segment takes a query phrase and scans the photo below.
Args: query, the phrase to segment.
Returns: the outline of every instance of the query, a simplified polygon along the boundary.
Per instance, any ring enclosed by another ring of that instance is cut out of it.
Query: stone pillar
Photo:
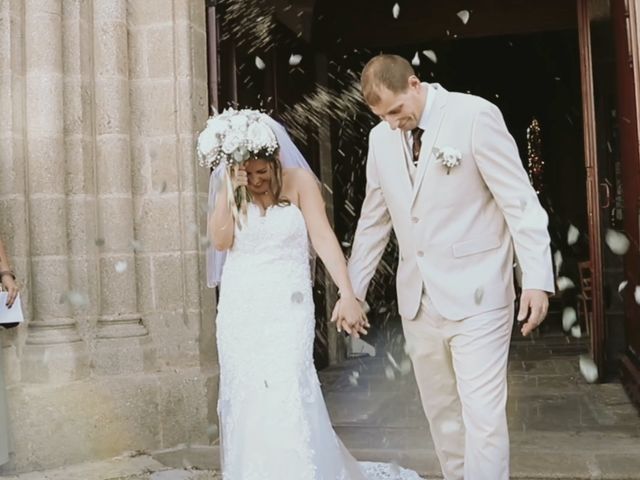
[[[63,66],[62,43],[62,0],[26,0],[24,6],[25,37],[25,132],[27,208],[29,221],[28,240],[30,251],[30,280],[33,317],[29,325],[24,361],[24,378],[34,382],[62,382],[81,378],[88,373],[85,346],[80,337],[68,302],[61,301],[61,296],[70,291],[67,205],[65,191],[65,156],[63,136]]]
[[[99,279],[99,315],[97,329],[95,368],[100,373],[112,374],[153,369],[155,355],[138,307],[138,295],[136,283],[136,273],[130,152],[130,123],[127,32],[127,0],[113,0],[109,2],[99,1],[93,3],[93,33],[95,108],[95,160],[98,210]]]

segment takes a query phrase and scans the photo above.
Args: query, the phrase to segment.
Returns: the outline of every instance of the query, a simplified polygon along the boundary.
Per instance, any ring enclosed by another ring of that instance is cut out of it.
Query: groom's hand
[[[359,338],[359,334],[365,335],[369,332],[365,329],[370,326],[365,316],[358,322],[354,323],[350,323],[345,317],[340,314],[340,299],[335,304],[330,321],[336,324],[337,331],[340,332],[343,330],[348,334],[357,338]]]
[[[547,315],[548,307],[548,296],[546,292],[542,290],[528,289],[522,292],[520,300],[520,307],[517,319],[519,322],[526,320],[522,326],[521,331],[523,336],[527,336],[540,325]]]

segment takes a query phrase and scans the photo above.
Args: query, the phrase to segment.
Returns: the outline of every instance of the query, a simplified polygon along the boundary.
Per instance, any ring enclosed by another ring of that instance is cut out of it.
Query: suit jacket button
[[[424,256],[424,252],[422,251],[418,251],[417,254],[418,257],[422,257]]]
[[[417,217],[412,217],[411,219],[414,224],[419,222],[419,218]]]

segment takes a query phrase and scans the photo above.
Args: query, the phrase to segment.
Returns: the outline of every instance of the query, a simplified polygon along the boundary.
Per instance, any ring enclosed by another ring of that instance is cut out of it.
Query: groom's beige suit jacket
[[[457,320],[509,305],[514,299],[513,277],[514,247],[522,274],[522,289],[555,290],[547,224],[549,219],[540,204],[520,160],[515,142],[509,133],[498,108],[482,98],[448,91],[436,83],[428,87],[438,89],[423,135],[418,167],[412,180],[407,160],[410,151],[402,131],[391,129],[387,122],[382,122],[371,130],[369,141],[366,194],[356,232],[349,264],[349,272],[357,297],[363,299],[393,229],[398,240],[400,256],[396,282],[399,312],[404,319],[414,319],[419,309],[424,288],[438,311],[446,318]],[[460,164],[447,171],[434,153],[446,147],[457,150],[462,156]]]

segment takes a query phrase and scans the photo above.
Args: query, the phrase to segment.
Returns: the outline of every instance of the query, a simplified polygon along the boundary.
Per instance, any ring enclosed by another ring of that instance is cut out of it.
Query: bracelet
[[[16,277],[13,271],[9,270],[4,270],[6,271],[0,271],[0,282],[5,275],[10,275],[13,279],[15,282],[16,278]]]

